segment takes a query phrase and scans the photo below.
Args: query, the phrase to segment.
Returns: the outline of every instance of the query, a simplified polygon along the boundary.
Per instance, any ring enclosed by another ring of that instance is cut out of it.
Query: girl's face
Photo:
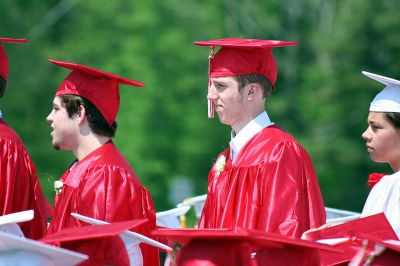
[[[376,162],[380,162],[389,163],[393,170],[396,172],[400,170],[400,129],[395,128],[387,119],[385,116],[385,113],[379,112],[370,112],[368,116],[368,126],[366,130],[362,135],[362,137],[366,142],[366,147],[371,159]]]

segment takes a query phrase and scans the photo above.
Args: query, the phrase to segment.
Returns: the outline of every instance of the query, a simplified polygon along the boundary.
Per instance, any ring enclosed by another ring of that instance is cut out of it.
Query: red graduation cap
[[[56,96],[68,94],[78,95],[84,97],[94,104],[104,117],[110,126],[112,125],[117,115],[120,102],[119,89],[119,84],[122,84],[141,87],[145,85],[140,82],[122,77],[117,75],[94,68],[78,64],[50,59],[49,61],[59,66],[72,70],[72,71],[63,81],[56,92]]]
[[[233,76],[248,74],[258,74],[263,76],[268,79],[273,87],[274,87],[277,77],[278,69],[272,52],[272,48],[288,46],[294,46],[298,44],[297,42],[291,42],[276,40],[243,39],[239,38],[225,38],[221,39],[195,42],[196,45],[203,46],[211,46],[211,51],[209,57],[209,78]],[[209,117],[213,118],[213,104],[209,100]],[[213,53],[216,46],[220,46],[221,48],[217,53]]]
[[[266,262],[271,265],[319,265],[319,256],[317,250],[321,249],[337,253],[337,249],[329,246],[309,241],[289,238],[284,236],[256,231],[219,229],[160,229],[153,232],[157,236],[166,238],[171,242],[184,245],[177,251],[176,258],[177,266],[221,266],[228,265],[232,266],[239,265],[265,265]]]
[[[307,239],[315,241],[317,240],[324,239],[335,238],[361,236],[368,235],[376,239],[391,239],[398,240],[397,236],[395,232],[388,221],[384,213],[379,213],[374,215],[369,216],[355,220],[323,229],[307,233]]]
[[[80,265],[104,265],[101,263],[111,263],[117,265],[129,265],[129,258],[124,243],[118,235],[128,230],[134,229],[142,225],[147,222],[147,219],[137,219],[137,220],[118,222],[102,225],[91,225],[87,226],[61,229],[63,230],[47,236],[39,240],[42,242],[58,245],[64,248],[89,255],[89,260]]]
[[[6,54],[3,47],[2,48],[2,43],[24,43],[29,42],[25,39],[21,39],[7,38],[0,38],[0,76],[7,80],[8,76],[9,68],[9,62]]]
[[[288,46],[294,46],[298,44],[297,42],[291,42],[276,40],[241,39],[239,38],[225,38],[223,39],[195,42],[196,45],[203,46],[210,46],[212,49],[212,54],[210,56],[210,77],[219,77],[234,76],[248,74],[258,74],[267,78],[271,82],[271,86],[275,84],[278,72],[275,60],[272,52],[272,48]],[[221,48],[215,55],[213,52],[214,46],[221,46]]]
[[[321,250],[320,253],[321,261],[322,265],[336,265],[342,263],[349,262],[356,254],[362,245],[362,239],[372,239],[375,241],[381,241],[389,239],[398,240],[397,236],[390,224],[383,213],[373,215],[369,216],[345,223],[308,233],[307,238],[312,240],[316,240],[338,238],[348,238],[348,240],[338,244],[336,246],[344,252],[338,255],[332,255],[332,253],[328,253]]]

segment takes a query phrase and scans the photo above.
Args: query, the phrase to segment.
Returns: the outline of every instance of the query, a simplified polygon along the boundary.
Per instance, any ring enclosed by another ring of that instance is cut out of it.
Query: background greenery
[[[60,82],[69,72],[48,62],[51,58],[85,64],[145,82],[146,88],[121,86],[121,108],[117,119],[119,126],[115,142],[128,159],[143,183],[152,193],[157,211],[165,210],[175,204],[169,185],[190,182],[193,186],[192,195],[199,195],[207,192],[207,174],[217,154],[225,148],[229,140],[229,128],[206,117],[207,58],[208,48],[193,46],[193,41],[229,37],[238,37],[300,41],[300,46],[276,49],[275,54],[280,71],[275,91],[266,106],[271,119],[281,127],[293,134],[310,153],[317,172],[326,206],[360,211],[369,191],[366,182],[369,172],[391,171],[388,166],[371,162],[365,148],[361,135],[366,126],[369,102],[382,87],[360,74],[363,69],[399,79],[400,38],[398,13],[400,2],[395,0],[370,1],[360,0],[323,1],[319,0],[290,1],[254,0],[188,0],[184,1],[170,0],[81,1],[77,0],[14,0],[0,2],[0,36],[27,38],[31,42],[23,45],[4,45],[11,61],[8,90],[0,105],[7,120],[21,135],[37,167],[43,188],[49,200],[53,199],[52,184],[64,171],[73,159],[71,152],[53,150],[50,144],[50,128],[45,119],[51,109],[53,96]]]

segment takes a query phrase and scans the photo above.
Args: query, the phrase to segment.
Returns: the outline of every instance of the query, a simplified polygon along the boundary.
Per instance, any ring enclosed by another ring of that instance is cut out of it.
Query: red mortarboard
[[[347,237],[358,237],[362,236],[367,235],[376,239],[393,239],[398,240],[397,236],[395,232],[388,221],[384,213],[380,213],[373,215],[369,216],[355,220],[323,229],[307,233],[307,238],[314,241],[322,239],[336,238]]]
[[[361,245],[361,239],[373,239],[377,241],[389,239],[398,240],[397,236],[383,213],[376,214],[349,222],[308,233],[306,238],[313,240],[327,241],[323,239],[343,238],[347,238],[348,240],[337,245],[344,253],[337,255],[320,251],[321,261],[323,265],[334,265],[350,261],[354,256]]]
[[[2,46],[2,43],[24,43],[28,42],[27,40],[23,39],[4,38],[0,38],[0,76],[7,80],[8,76],[9,68],[9,62],[6,54]]]
[[[195,266],[200,265],[204,266],[241,265],[264,265],[265,261],[272,265],[319,265],[319,259],[317,250],[321,249],[337,253],[337,249],[329,246],[313,242],[297,239],[293,239],[275,234],[253,231],[236,231],[221,229],[160,229],[153,232],[157,236],[166,238],[171,242],[179,243],[184,245],[177,254],[177,266]]]
[[[72,70],[72,71],[63,81],[56,92],[56,96],[70,94],[82,96],[92,102],[105,118],[109,125],[112,125],[117,115],[120,101],[119,90],[118,83],[134,86],[144,86],[144,84],[140,82],[115,75],[115,74],[78,64],[49,59],[51,62],[59,66]]]
[[[290,42],[275,40],[242,39],[239,38],[227,38],[223,39],[195,42],[196,45],[203,46],[210,46],[212,49],[216,46],[221,46],[221,48],[214,56],[212,53],[210,60],[210,77],[219,77],[234,76],[248,74],[258,74],[264,76],[274,85],[276,80],[278,71],[274,57],[273,58],[272,48],[288,46],[294,46],[298,44],[297,42]]]
[[[116,265],[129,265],[129,258],[124,243],[118,235],[126,231],[137,227],[146,223],[146,219],[119,222],[103,225],[93,225],[71,228],[66,228],[56,233],[46,236],[39,241],[59,245],[64,248],[83,253],[89,255],[89,261],[85,262],[88,265],[104,265],[100,263],[113,263]]]
[[[272,51],[272,48],[288,46],[294,46],[298,44],[297,42],[289,42],[277,40],[264,40],[252,39],[230,38],[226,38],[217,40],[201,41],[195,42],[196,45],[203,46],[211,46],[211,52],[209,56],[209,78],[233,76],[249,74],[258,74],[263,76],[268,79],[273,87],[274,87],[277,77],[278,70],[276,64]],[[213,118],[213,104],[209,100],[209,117]],[[221,46],[221,48],[218,52],[214,54],[214,50],[215,46]]]

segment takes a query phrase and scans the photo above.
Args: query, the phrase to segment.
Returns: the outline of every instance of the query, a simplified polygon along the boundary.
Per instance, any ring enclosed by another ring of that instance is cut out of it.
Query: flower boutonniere
[[[371,173],[370,175],[369,173],[368,185],[371,189],[381,180],[383,176],[385,176],[388,174],[378,173]]]
[[[225,155],[220,155],[222,156],[219,156],[215,164],[215,176],[218,177],[221,173],[222,171],[223,173],[226,163],[226,159]]]
[[[58,180],[54,182],[54,188],[57,195],[59,195],[62,191],[63,185],[64,185],[62,181]]]

